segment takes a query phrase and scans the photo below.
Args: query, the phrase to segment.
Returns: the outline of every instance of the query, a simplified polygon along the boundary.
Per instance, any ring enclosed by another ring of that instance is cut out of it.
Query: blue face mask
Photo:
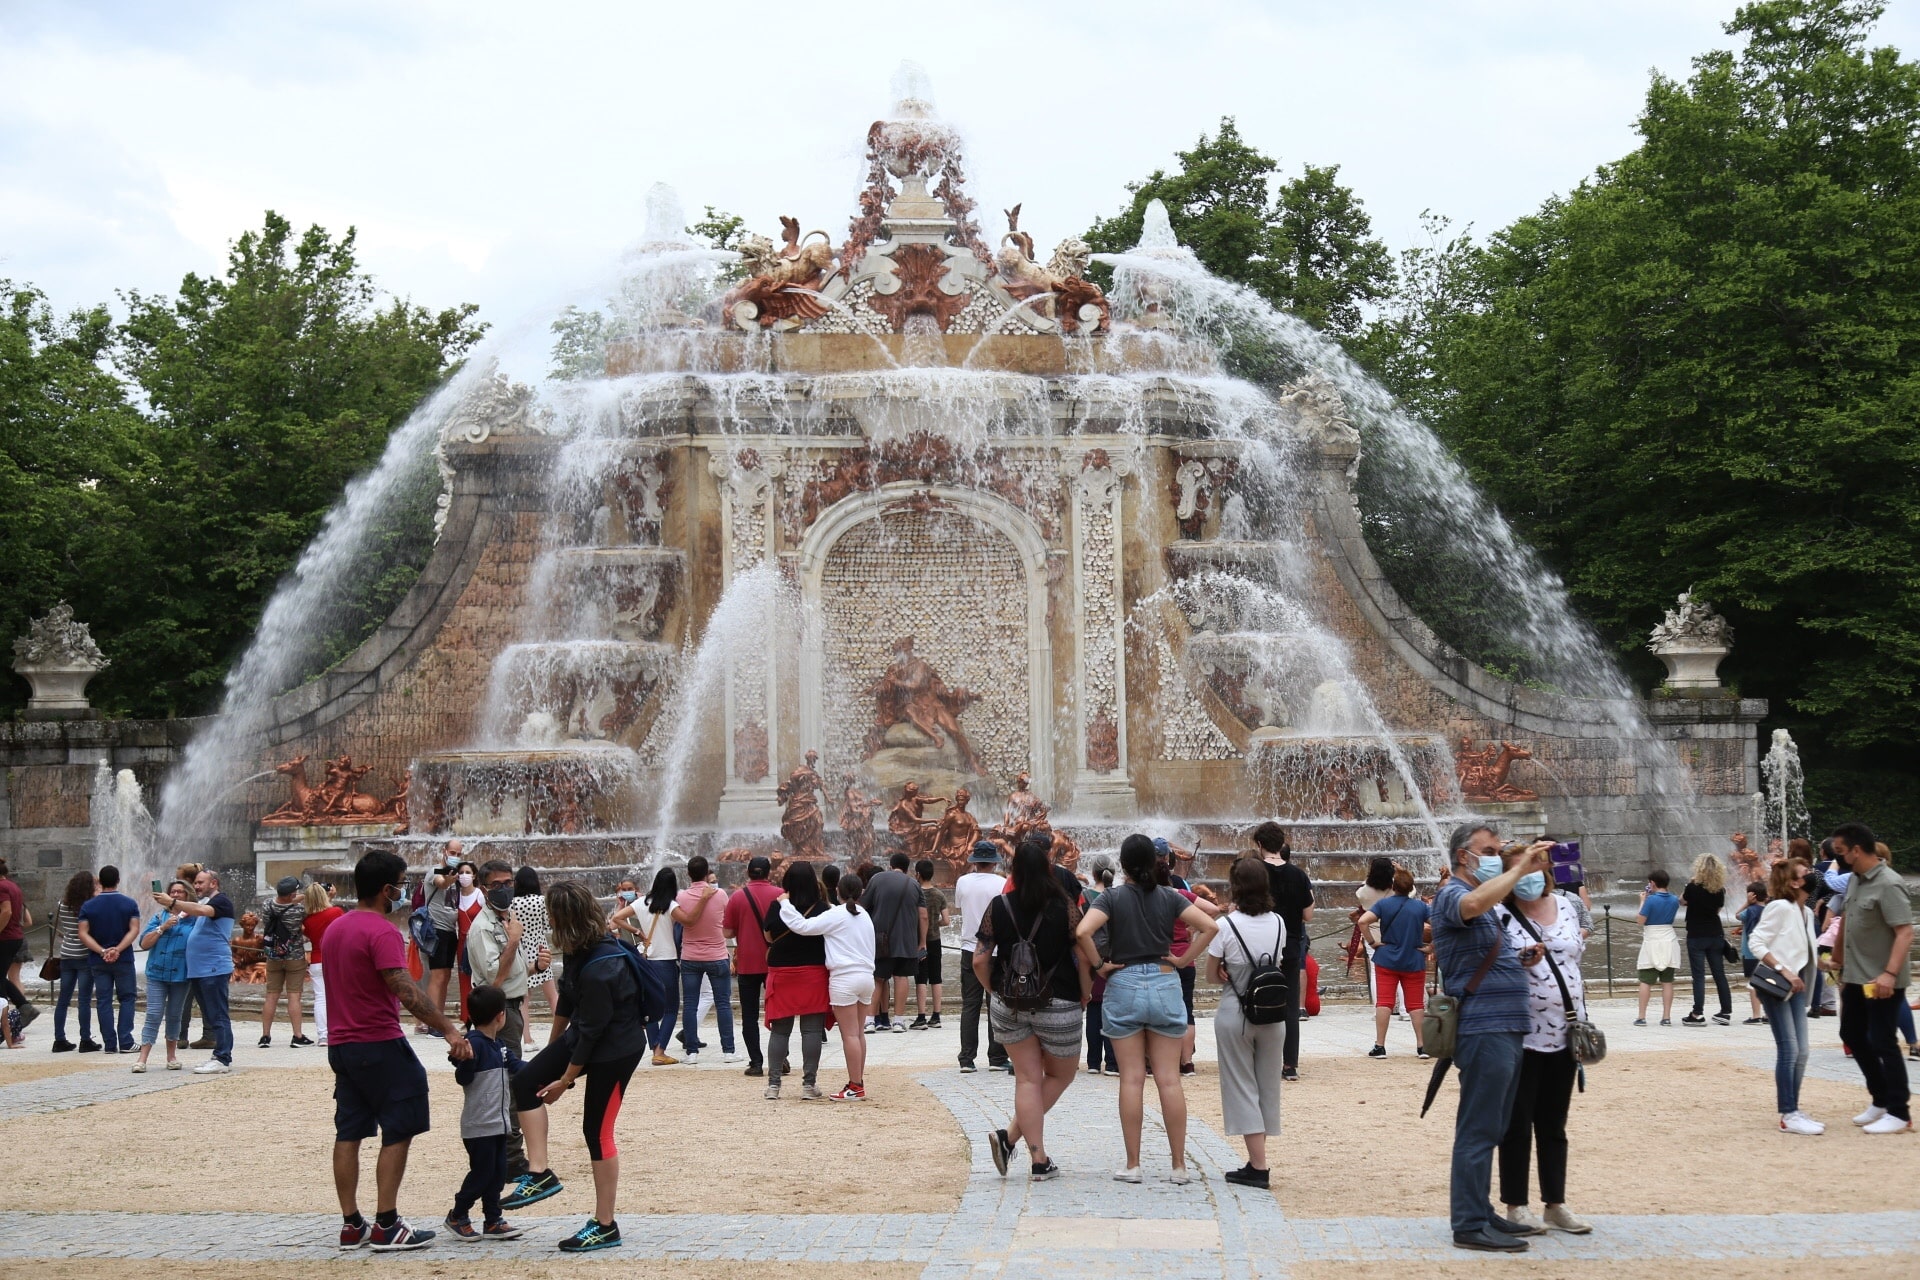
[[[1476,865],[1475,874],[1478,881],[1484,883],[1504,873],[1505,869],[1503,858],[1498,853],[1479,855]]]
[[[1544,873],[1536,871],[1522,876],[1515,887],[1515,893],[1521,899],[1530,901],[1539,899],[1544,894],[1546,885]]]
[[[637,892],[633,890],[620,890],[617,894],[618,899],[624,902],[631,902],[635,900],[637,896]]]

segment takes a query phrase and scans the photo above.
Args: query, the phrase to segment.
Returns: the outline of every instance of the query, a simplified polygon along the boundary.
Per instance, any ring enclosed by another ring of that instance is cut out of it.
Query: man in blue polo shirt
[[[106,1053],[134,1051],[133,1026],[137,988],[133,951],[140,920],[140,907],[134,900],[119,891],[120,871],[111,865],[101,867],[97,876],[99,890],[78,911],[78,936],[90,954],[85,959],[92,976],[101,1036]],[[117,1024],[114,1015],[114,997],[120,1001]]]
[[[197,917],[186,945],[187,979],[192,982],[203,1011],[205,1032],[214,1042],[212,1058],[194,1069],[195,1074],[224,1074],[231,1071],[233,1039],[229,1010],[229,985],[234,967],[230,943],[235,921],[234,905],[220,889],[219,875],[204,867],[193,880],[198,901],[178,903],[182,914]],[[158,893],[155,898],[161,905],[172,906],[174,899]]]
[[[1455,827],[1448,844],[1454,875],[1438,889],[1430,914],[1432,937],[1447,993],[1461,1002],[1454,1061],[1461,1080],[1451,1165],[1450,1217],[1455,1247],[1482,1251],[1523,1252],[1529,1247],[1519,1236],[1534,1233],[1494,1213],[1489,1198],[1493,1156],[1507,1129],[1523,1056],[1523,1038],[1529,1027],[1526,978],[1521,958],[1494,919],[1491,909],[1508,897],[1521,877],[1532,870],[1548,870],[1551,842],[1539,841],[1510,868],[1504,867],[1498,836],[1487,826]]]

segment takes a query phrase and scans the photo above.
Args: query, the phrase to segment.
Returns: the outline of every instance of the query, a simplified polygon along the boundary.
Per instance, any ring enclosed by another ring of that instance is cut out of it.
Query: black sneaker
[[[1223,1175],[1225,1181],[1233,1184],[1263,1189],[1270,1189],[1270,1170],[1255,1170],[1249,1163],[1237,1169],[1229,1171]]]
[[[289,1043],[291,1047],[311,1047],[315,1043],[312,1039],[304,1035],[300,1035],[292,1038]]]
[[[1196,1074],[1197,1068],[1195,1064],[1191,1062],[1185,1062],[1180,1065],[1180,1074],[1184,1076]]]
[[[1282,1072],[1282,1080],[1285,1082],[1297,1082],[1301,1079],[1296,1067],[1285,1067]]]
[[[1722,1026],[1728,1026],[1731,1022],[1730,1014],[1724,1012],[1714,1014],[1711,1020],[1714,1024]]]
[[[1367,1056],[1370,1058],[1383,1059],[1388,1055],[1383,1045],[1377,1044],[1369,1050]]]
[[[929,1017],[927,1025],[929,1029],[938,1028],[942,1026],[941,1017],[937,1012]]]
[[[959,1067],[960,1073],[975,1073],[978,1069],[975,1063],[971,1062],[960,1062]],[[69,1045],[66,1047],[70,1048],[73,1046]]]
[[[1056,1163],[1049,1159],[1043,1162],[1032,1164],[1030,1176],[1032,1181],[1042,1181],[1051,1180],[1059,1176],[1061,1171]]]
[[[1003,1178],[1007,1176],[1013,1147],[1008,1138],[1006,1129],[994,1129],[989,1135],[989,1145],[992,1158],[999,1175]]]
[[[1695,1012],[1684,1016],[1681,1020],[1683,1025],[1694,1026],[1702,1026],[1706,1025],[1706,1019],[1700,1012]]]
[[[511,1190],[502,1198],[501,1205],[503,1210],[522,1208],[555,1196],[563,1189],[563,1185],[551,1169],[537,1174],[530,1173],[518,1179]]]
[[[443,1224],[447,1231],[456,1242],[465,1243],[479,1243],[482,1239],[482,1233],[474,1227],[468,1218],[456,1219],[448,1215]]]
[[[759,1078],[765,1075],[764,1066],[760,1063],[751,1063],[745,1070],[743,1074],[747,1077],[752,1077]]]
[[[909,1030],[922,1030],[927,1028],[928,1022],[925,1015],[917,1015],[909,1025]]]
[[[272,1040],[270,1035],[263,1035],[258,1038],[257,1047],[262,1048],[266,1048],[271,1046]]]
[[[622,1242],[617,1222],[603,1226],[591,1218],[581,1229],[572,1236],[559,1242],[558,1248],[562,1251],[572,1253],[595,1251],[620,1246]]]
[[[79,1052],[84,1053],[102,1052],[102,1046],[99,1042],[88,1039],[83,1039],[79,1046]]]
[[[431,1230],[415,1231],[402,1219],[397,1219],[391,1227],[382,1227],[376,1222],[373,1226],[369,1247],[377,1252],[410,1250],[425,1247],[434,1239],[437,1233]]]
[[[51,1052],[56,1053],[70,1052],[75,1051],[77,1047],[74,1042],[62,1039],[55,1041],[51,1047]]]

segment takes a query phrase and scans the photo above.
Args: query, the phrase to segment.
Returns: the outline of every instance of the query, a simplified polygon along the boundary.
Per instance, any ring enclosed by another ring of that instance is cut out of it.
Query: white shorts
[[[829,976],[829,1004],[834,1007],[872,1003],[875,989],[874,977],[870,971],[849,970],[831,972]]]

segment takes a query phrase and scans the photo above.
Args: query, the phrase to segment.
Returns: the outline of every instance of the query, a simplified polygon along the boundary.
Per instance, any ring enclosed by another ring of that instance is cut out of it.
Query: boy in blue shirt
[[[1676,970],[1679,964],[1679,942],[1673,924],[1681,905],[1680,899],[1668,891],[1670,879],[1666,871],[1657,869],[1650,874],[1638,908],[1638,919],[1644,929],[1636,967],[1639,984],[1637,1026],[1645,1026],[1647,1009],[1653,986],[1661,986],[1663,1002],[1661,1026],[1670,1026]]]
[[[1751,950],[1749,938],[1763,911],[1767,898],[1767,887],[1764,881],[1754,881],[1747,886],[1745,907],[1737,914],[1736,932],[1740,939],[1740,953],[1743,973],[1750,981],[1758,963],[1758,959]],[[1742,1025],[1767,1025],[1767,1020],[1757,992],[1750,984],[1749,991],[1752,1015]]]
[[[453,1240],[464,1243],[518,1239],[523,1233],[504,1219],[501,1204],[503,1187],[507,1180],[507,1145],[512,1117],[510,1078],[524,1066],[514,1044],[500,1040],[507,1020],[507,998],[500,987],[484,984],[473,989],[468,997],[470,1028],[465,1037],[474,1050],[468,1060],[454,1062],[456,1082],[465,1090],[460,1133],[469,1158],[469,1171],[444,1222]],[[470,1221],[469,1212],[477,1199],[484,1209],[484,1226],[477,1230]]]

